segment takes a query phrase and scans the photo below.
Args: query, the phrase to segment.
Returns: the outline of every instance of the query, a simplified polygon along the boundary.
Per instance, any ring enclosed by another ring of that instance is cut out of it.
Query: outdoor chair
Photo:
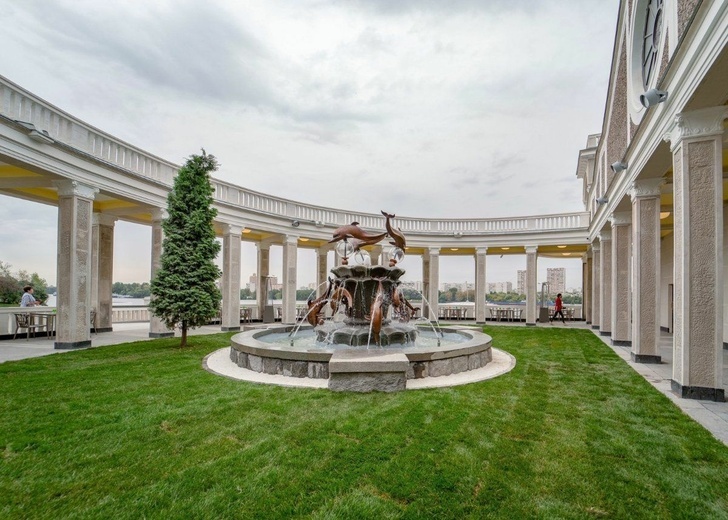
[[[45,329],[48,335],[48,327],[46,323],[35,323],[31,314],[29,313],[15,313],[15,320],[16,326],[13,338],[15,340],[19,329],[26,329],[26,339],[27,341],[30,337],[31,330],[36,335],[38,330],[42,330]]]

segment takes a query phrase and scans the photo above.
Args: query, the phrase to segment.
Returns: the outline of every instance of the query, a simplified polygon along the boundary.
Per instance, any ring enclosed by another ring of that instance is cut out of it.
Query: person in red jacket
[[[550,321],[551,323],[558,316],[556,315],[561,315],[562,323],[566,324],[565,323],[565,320],[563,312],[563,304],[561,296],[562,296],[561,293],[558,293],[555,302],[555,311]]]

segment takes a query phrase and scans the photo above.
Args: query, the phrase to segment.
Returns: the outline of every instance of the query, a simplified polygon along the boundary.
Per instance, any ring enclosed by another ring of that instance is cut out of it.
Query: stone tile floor
[[[660,344],[660,354],[663,362],[657,365],[633,363],[630,358],[630,347],[612,346],[609,338],[600,336],[596,331],[596,335],[631,367],[657,389],[665,395],[688,415],[707,429],[717,438],[728,446],[728,403],[718,403],[710,401],[683,399],[676,396],[671,390],[672,364],[672,334],[661,333]],[[53,339],[41,337],[28,340],[22,338],[0,342],[0,363],[5,362],[66,352],[53,349]],[[148,323],[126,323],[114,325],[114,332],[92,334],[92,348],[148,339]],[[564,324],[557,322],[553,324],[538,324],[539,327],[577,328],[590,329],[584,322],[568,322]],[[216,333],[220,331],[219,326],[206,326],[189,331],[191,335]],[[728,391],[728,350],[723,350],[723,383]],[[488,322],[486,328],[502,326],[526,326],[522,323],[504,322]],[[462,321],[447,324],[455,326],[474,326],[473,322]]]

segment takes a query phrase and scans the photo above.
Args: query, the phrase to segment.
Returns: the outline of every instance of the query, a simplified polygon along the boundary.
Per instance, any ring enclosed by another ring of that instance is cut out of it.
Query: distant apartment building
[[[252,292],[256,292],[257,284],[257,275],[258,274],[254,273],[249,277],[249,281],[246,285],[246,289],[247,288]],[[272,289],[282,289],[282,284],[279,284],[276,276],[269,276],[270,283],[269,288]]]
[[[465,284],[463,283],[444,282],[440,284],[440,286],[439,290],[442,292],[446,292],[453,288],[458,289],[456,290],[461,291],[465,290]]]
[[[512,282],[497,282],[493,283],[487,283],[487,293],[508,293],[513,292],[513,286]]]
[[[517,270],[517,294],[526,294],[526,270]]]
[[[547,268],[547,281],[549,285],[549,290],[551,294],[565,293],[565,278],[566,268]]]

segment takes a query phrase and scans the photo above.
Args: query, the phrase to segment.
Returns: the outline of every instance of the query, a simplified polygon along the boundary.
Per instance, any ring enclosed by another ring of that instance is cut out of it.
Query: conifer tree
[[[222,295],[216,284],[221,273],[214,261],[220,249],[220,245],[215,239],[213,221],[218,211],[212,206],[214,190],[210,182],[210,173],[218,168],[214,155],[207,155],[203,149],[201,155],[192,155],[178,172],[172,189],[167,198],[167,216],[162,223],[164,236],[160,267],[151,283],[152,298],[149,305],[151,312],[163,321],[169,328],[180,327],[182,335],[180,347],[185,347],[187,343],[187,330],[206,324],[217,314]]]

